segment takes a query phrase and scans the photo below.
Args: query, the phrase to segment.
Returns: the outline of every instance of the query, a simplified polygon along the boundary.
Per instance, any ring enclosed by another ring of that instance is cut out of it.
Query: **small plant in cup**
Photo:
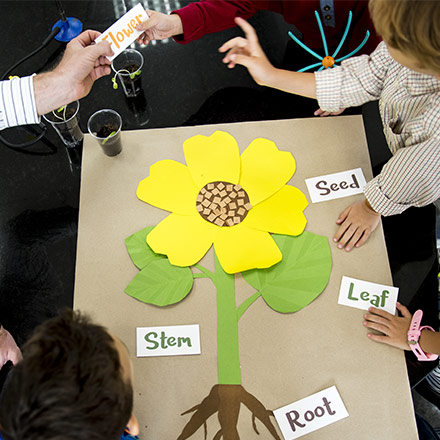
[[[127,66],[127,69],[121,69],[116,72],[112,79],[113,87],[115,90],[118,89],[117,79],[119,73],[125,75],[120,77],[122,77],[122,81],[127,82],[124,77],[124,76],[129,75],[127,76],[131,79],[129,80],[134,80],[137,76],[141,75],[141,69],[138,68],[140,67],[135,65],[134,65]]]
[[[52,112],[53,116],[57,119],[64,122],[68,120],[75,112],[76,111],[72,108],[68,108],[68,107],[69,106],[65,105],[53,111]]]

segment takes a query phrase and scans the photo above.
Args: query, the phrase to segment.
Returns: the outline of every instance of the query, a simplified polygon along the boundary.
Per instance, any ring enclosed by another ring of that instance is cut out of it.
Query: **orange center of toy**
[[[323,65],[326,69],[333,66],[335,63],[335,62],[334,58],[330,56],[327,56],[323,58],[322,63]]]

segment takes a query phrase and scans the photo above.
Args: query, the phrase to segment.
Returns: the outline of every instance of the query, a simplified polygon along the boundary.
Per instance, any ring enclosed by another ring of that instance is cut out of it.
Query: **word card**
[[[201,353],[200,344],[200,337],[199,324],[193,325],[168,326],[154,327],[140,327],[136,328],[137,342],[137,357],[171,356],[180,355],[192,355]]]
[[[113,56],[106,57],[111,61],[132,43],[143,33],[135,29],[137,25],[149,18],[143,6],[139,3],[124,15],[94,41],[97,43],[104,40],[109,42],[114,53]]]
[[[312,202],[316,203],[339,198],[347,197],[356,194],[362,193],[363,189],[366,184],[366,181],[361,168],[355,169],[327,175],[310,178],[305,180]]]
[[[335,386],[333,386],[283,407],[273,411],[278,424],[285,440],[292,440],[331,424],[349,416],[342,400]]]
[[[343,275],[341,283],[338,303],[344,305],[364,310],[367,310],[371,306],[384,310],[394,315],[396,309],[396,305],[399,289],[396,287],[383,285],[344,276]]]

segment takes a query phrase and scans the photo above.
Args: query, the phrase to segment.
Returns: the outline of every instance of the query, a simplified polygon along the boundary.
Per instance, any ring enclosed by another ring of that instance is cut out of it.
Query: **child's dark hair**
[[[47,321],[38,327],[32,337],[23,348],[23,359],[13,370],[1,396],[0,405],[0,430],[5,440],[117,440],[123,432],[132,412],[133,398],[133,391],[128,379],[124,378],[118,352],[115,347],[113,338],[103,327],[93,324],[85,317],[76,312],[65,310],[58,316]]]

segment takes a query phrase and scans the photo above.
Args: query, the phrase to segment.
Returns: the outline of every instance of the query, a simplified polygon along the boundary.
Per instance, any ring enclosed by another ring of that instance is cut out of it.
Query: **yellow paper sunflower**
[[[278,150],[274,142],[260,138],[254,140],[240,156],[238,144],[229,133],[218,131],[208,137],[197,135],[185,141],[183,147],[187,165],[171,160],[159,161],[150,167],[150,176],[140,182],[137,191],[138,198],[154,206],[172,212],[147,235],[147,242],[154,252],[167,255],[171,264],[178,266],[190,266],[199,262],[212,245],[224,270],[228,273],[235,273],[251,269],[271,267],[282,259],[282,253],[269,233],[297,236],[302,233],[307,221],[303,213],[308,203],[303,193],[295,187],[286,185],[295,172],[295,162],[291,153]]]

